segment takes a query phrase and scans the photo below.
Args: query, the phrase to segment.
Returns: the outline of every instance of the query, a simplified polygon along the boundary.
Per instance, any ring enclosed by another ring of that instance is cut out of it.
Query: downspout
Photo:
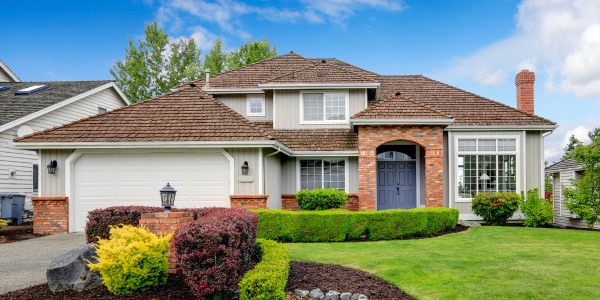
[[[266,194],[266,181],[267,177],[266,174],[267,170],[266,165],[266,161],[267,157],[273,156],[280,153],[282,148],[278,147],[276,152],[263,156],[263,182],[262,180],[263,186],[263,193]]]

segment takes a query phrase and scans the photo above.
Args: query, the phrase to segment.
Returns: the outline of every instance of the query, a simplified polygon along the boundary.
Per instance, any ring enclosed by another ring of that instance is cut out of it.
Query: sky
[[[172,38],[194,38],[201,49],[207,52],[215,38],[222,38],[227,49],[237,48],[249,39],[266,39],[276,44],[278,53],[283,54],[293,51],[305,57],[333,57],[381,74],[405,75],[420,74],[514,107],[516,103],[514,77],[522,68],[536,72],[535,95],[535,114],[559,123],[559,128],[545,138],[545,160],[558,161],[571,134],[585,141],[589,130],[600,126],[600,0],[462,0],[458,1],[392,0],[254,0],[130,0],[44,1],[22,0],[3,2],[0,28],[4,28],[0,45],[0,59],[24,81],[85,80],[112,79],[109,71],[116,61],[124,58],[128,40],[143,38],[144,24],[156,20]]]

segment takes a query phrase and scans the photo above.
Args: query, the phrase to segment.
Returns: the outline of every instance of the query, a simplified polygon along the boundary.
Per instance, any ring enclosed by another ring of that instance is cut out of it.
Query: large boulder
[[[79,292],[94,288],[102,284],[102,280],[99,274],[90,270],[87,266],[88,262],[97,263],[96,254],[96,250],[90,243],[56,258],[52,262],[46,272],[49,289],[53,292],[57,292],[67,290],[73,290]]]

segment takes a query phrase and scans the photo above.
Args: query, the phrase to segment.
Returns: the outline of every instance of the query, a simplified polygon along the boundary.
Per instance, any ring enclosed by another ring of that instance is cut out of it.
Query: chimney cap
[[[533,84],[535,81],[535,73],[526,69],[524,69],[518,73],[515,77],[515,84],[518,86],[522,84]]]

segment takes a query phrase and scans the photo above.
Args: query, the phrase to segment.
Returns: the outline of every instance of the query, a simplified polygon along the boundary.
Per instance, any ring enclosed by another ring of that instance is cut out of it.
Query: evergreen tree
[[[564,148],[565,152],[565,153],[562,158],[563,160],[570,157],[571,153],[577,146],[582,144],[573,134],[569,139],[567,146]]]

